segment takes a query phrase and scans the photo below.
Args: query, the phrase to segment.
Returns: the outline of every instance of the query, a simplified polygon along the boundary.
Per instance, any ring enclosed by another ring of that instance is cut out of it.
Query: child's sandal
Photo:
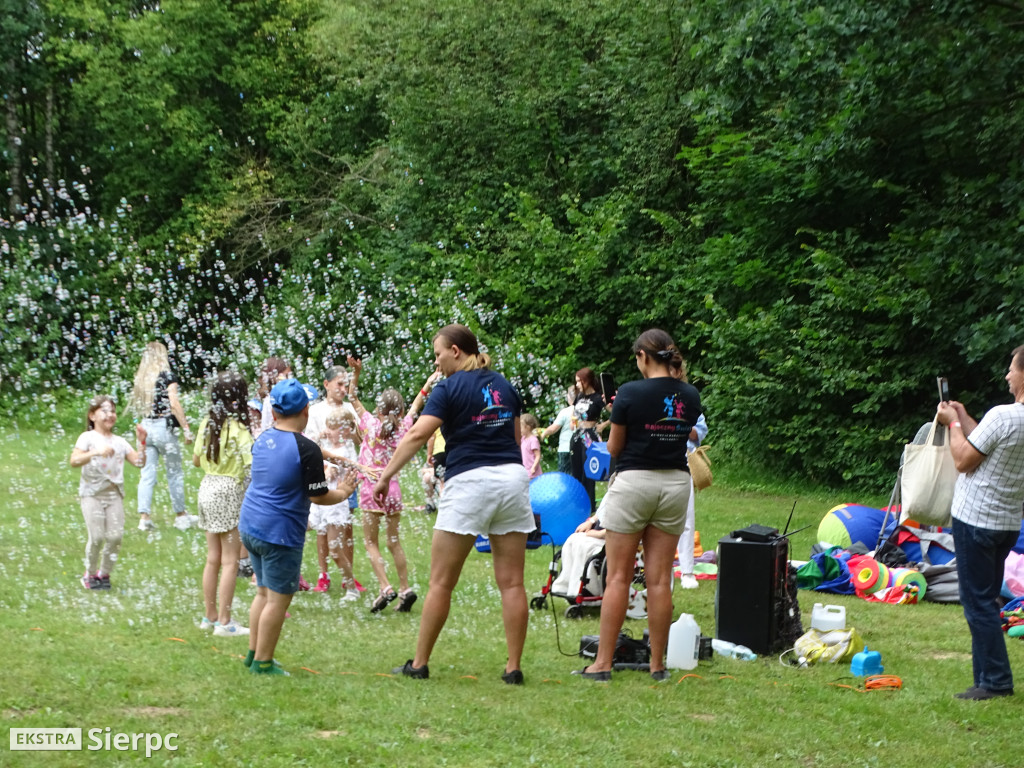
[[[376,613],[381,611],[390,603],[398,597],[397,593],[393,590],[389,590],[388,592],[380,594],[374,601],[371,607],[371,613]]]
[[[397,612],[409,612],[417,597],[416,593],[410,589],[402,592],[399,596],[398,604],[393,608]]]

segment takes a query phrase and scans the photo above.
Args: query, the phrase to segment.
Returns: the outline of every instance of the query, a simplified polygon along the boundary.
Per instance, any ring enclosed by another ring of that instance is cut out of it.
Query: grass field
[[[886,672],[903,678],[903,690],[859,692],[846,664],[794,669],[771,657],[748,662],[717,658],[669,684],[654,685],[645,673],[620,672],[605,687],[572,676],[581,634],[597,634],[597,617],[569,620],[560,615],[567,603],[532,614],[524,662],[525,687],[505,686],[499,678],[504,662],[499,602],[487,555],[472,554],[432,661],[429,682],[395,678],[388,671],[412,655],[421,602],[408,614],[369,614],[369,599],[341,606],[338,592],[297,594],[276,654],[292,678],[253,678],[240,663],[246,640],[213,638],[195,628],[202,609],[198,583],[206,551],[202,532],[172,529],[165,484],[158,492],[154,516],[161,528],[149,535],[134,528],[136,469],[126,467],[128,525],[111,592],[89,593],[78,584],[86,535],[76,495],[78,472],[66,464],[76,434],[7,430],[0,434],[0,616],[0,641],[6,650],[0,676],[0,714],[6,728],[78,727],[114,733],[177,733],[176,750],[154,752],[152,764],[182,766],[400,765],[405,766],[920,766],[1020,766],[1019,737],[1022,697],[979,703],[955,701],[952,694],[970,685],[970,639],[958,605],[893,606],[870,604],[856,598],[800,593],[805,628],[815,601],[841,604],[870,647],[881,652]],[[782,527],[795,500],[793,528],[815,523],[792,541],[791,556],[806,559],[821,515],[839,502],[885,503],[775,484],[755,487],[723,457],[715,455],[717,484],[697,497],[698,528],[707,547],[731,530],[755,523]],[[10,752],[6,741],[0,742],[0,765],[106,765],[146,758],[134,751]],[[403,536],[417,593],[426,593],[431,519],[412,510],[403,519]],[[705,634],[714,635],[714,582],[706,581],[693,591],[675,590],[675,611],[693,613]],[[531,594],[544,584],[551,550],[528,552],[526,587]],[[239,581],[234,614],[245,623],[251,590]],[[373,579],[360,544],[356,544],[356,577],[369,587]],[[422,500],[412,473],[402,477],[409,507]],[[303,573],[315,576],[315,552],[310,538]],[[1021,670],[1024,646],[1011,640],[1011,662]],[[192,501],[201,475],[189,467],[187,494]],[[646,622],[627,621],[627,629],[639,637]]]

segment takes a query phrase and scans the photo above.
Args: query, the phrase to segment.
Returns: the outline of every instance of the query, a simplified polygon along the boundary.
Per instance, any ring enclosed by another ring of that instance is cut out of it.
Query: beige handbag
[[[702,490],[711,486],[713,481],[712,471],[710,462],[707,456],[707,446],[700,446],[693,451],[688,453],[687,458],[689,469],[695,490]]]

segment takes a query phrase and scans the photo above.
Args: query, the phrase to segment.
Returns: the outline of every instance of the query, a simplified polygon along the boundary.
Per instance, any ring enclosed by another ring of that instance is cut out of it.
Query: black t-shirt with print
[[[164,418],[172,415],[168,392],[168,387],[172,384],[179,383],[177,377],[170,370],[160,372],[154,384],[154,395],[152,407],[149,418]]]
[[[611,423],[627,427],[625,446],[616,461],[616,471],[636,469],[687,469],[686,452],[688,435],[703,410],[698,390],[691,385],[669,377],[659,377],[626,383],[619,389],[613,405]]]
[[[602,394],[598,392],[588,394],[578,393],[573,405],[574,413],[577,420],[584,421],[597,421],[604,407],[604,400]]]

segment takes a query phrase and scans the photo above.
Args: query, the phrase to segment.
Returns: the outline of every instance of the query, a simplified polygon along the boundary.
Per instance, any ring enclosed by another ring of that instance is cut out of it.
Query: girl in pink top
[[[394,610],[408,613],[418,596],[409,588],[407,560],[399,539],[399,525],[402,509],[401,492],[397,478],[391,480],[388,493],[382,505],[374,500],[372,490],[380,471],[387,466],[399,441],[413,423],[414,417],[421,409],[430,388],[440,375],[434,373],[417,395],[405,416],[401,415],[404,408],[403,398],[395,389],[385,389],[377,400],[375,412],[367,411],[358,398],[358,382],[362,367],[362,360],[349,356],[348,362],[353,371],[349,396],[359,418],[358,428],[361,440],[358,463],[374,474],[365,474],[360,490],[360,507],[364,512],[363,521],[364,543],[371,566],[379,582],[380,592],[371,607],[371,612],[379,612],[397,598],[399,602]],[[389,581],[379,546],[379,530],[382,517],[386,527],[386,544],[393,560],[399,581],[399,592],[395,592]]]
[[[531,414],[526,413],[520,416],[520,420],[522,440],[520,444],[523,464],[527,471],[531,480],[541,475],[541,452],[539,438],[533,433],[539,426],[537,419]]]

